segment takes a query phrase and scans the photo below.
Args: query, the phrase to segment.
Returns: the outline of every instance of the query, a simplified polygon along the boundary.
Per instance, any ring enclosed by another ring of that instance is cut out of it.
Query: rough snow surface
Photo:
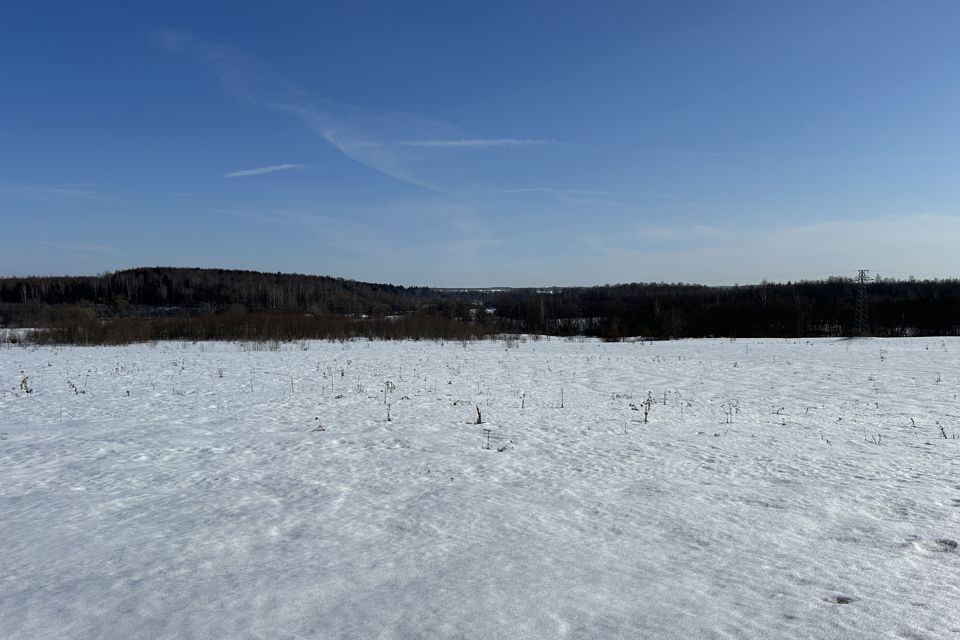
[[[277,352],[235,343],[166,343],[118,348],[1,348],[0,364],[0,638],[852,638],[960,638],[960,438],[960,339],[716,340],[609,344],[555,340],[468,343],[368,342],[284,344]]]

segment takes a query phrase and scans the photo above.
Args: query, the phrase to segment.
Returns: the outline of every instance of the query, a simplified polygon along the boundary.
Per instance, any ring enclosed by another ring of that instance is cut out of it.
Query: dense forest
[[[862,331],[875,336],[960,335],[960,280],[877,280],[866,285],[868,321],[864,331],[856,320],[859,285],[849,278],[725,287],[656,283],[537,289],[443,289],[367,283],[330,277],[231,270],[172,268],[140,268],[88,277],[32,277],[0,279],[0,326],[44,329],[33,334],[33,340],[74,343],[118,343],[163,339],[196,339],[413,338],[467,339],[500,333],[598,336],[610,340],[626,338],[851,336]]]

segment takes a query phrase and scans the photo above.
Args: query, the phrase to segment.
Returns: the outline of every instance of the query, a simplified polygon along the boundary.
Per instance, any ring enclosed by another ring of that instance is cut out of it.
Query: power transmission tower
[[[869,334],[868,297],[867,284],[870,280],[868,274],[870,270],[862,269],[858,271],[857,282],[859,286],[855,314],[855,322],[857,335],[864,336]]]

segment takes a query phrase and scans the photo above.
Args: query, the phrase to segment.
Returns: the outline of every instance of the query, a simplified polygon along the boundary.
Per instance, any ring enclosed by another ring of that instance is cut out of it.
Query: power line
[[[857,281],[859,285],[855,315],[857,335],[865,336],[869,334],[868,297],[867,284],[870,280],[867,269],[860,269],[858,272]]]

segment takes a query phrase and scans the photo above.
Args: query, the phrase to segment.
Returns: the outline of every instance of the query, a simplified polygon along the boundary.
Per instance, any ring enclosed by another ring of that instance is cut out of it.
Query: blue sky
[[[959,277],[960,258],[960,3],[951,0],[602,2],[34,2],[0,7],[0,275],[89,274],[136,266],[181,265],[327,274],[371,281],[444,286],[576,285],[639,281],[678,281],[726,284],[852,275],[862,266],[889,277]]]

